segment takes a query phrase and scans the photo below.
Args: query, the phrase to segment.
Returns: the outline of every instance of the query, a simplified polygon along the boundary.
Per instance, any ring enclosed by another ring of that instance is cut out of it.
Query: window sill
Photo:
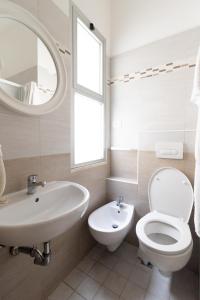
[[[71,173],[74,173],[90,169],[101,166],[107,165],[107,160],[102,161],[96,162],[90,164],[84,165],[83,166],[71,167]]]

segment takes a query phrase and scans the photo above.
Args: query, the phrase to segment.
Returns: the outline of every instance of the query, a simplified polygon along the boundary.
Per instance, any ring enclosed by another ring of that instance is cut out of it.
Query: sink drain
[[[116,228],[117,230],[118,226],[117,224],[113,224],[112,226],[115,230]]]

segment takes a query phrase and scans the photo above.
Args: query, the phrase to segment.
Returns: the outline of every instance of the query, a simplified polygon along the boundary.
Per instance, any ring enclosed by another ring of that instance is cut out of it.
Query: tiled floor
[[[95,246],[91,251],[81,262],[64,280],[49,297],[48,300],[134,300],[198,300],[198,277],[193,273],[185,269],[174,274],[172,279],[162,276],[157,269],[151,269],[141,264],[137,257],[137,248],[127,243],[124,243],[116,252],[112,254],[106,251],[105,248],[99,245]]]

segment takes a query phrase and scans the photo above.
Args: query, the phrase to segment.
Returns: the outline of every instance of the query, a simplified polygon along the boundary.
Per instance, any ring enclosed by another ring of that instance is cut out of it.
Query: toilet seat
[[[155,252],[162,254],[170,255],[179,254],[185,251],[190,247],[192,243],[192,239],[190,229],[188,224],[182,220],[178,218],[164,214],[159,212],[154,211],[149,213],[139,220],[136,227],[136,232],[138,237],[140,241]],[[165,232],[166,236],[174,238],[175,234],[177,241],[171,244],[164,244],[157,242],[153,241],[148,235],[149,227],[153,224],[155,234],[159,233],[161,228],[163,227]]]

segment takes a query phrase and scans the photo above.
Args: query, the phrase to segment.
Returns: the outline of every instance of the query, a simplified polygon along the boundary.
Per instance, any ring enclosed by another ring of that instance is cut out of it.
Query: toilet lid
[[[174,168],[161,168],[154,173],[151,178],[149,182],[148,191],[150,207],[151,211],[155,211],[176,217],[181,219],[186,222],[190,221],[189,220],[193,204],[193,190],[190,182],[188,178],[180,171]]]

